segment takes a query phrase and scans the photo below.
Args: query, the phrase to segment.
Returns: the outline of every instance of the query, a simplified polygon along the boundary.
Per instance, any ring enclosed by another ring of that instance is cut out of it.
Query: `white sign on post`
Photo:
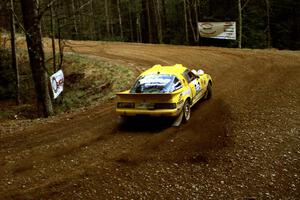
[[[201,37],[210,38],[220,39],[231,40],[236,40],[236,22],[199,22],[198,25],[199,32]]]
[[[50,77],[50,80],[53,93],[54,99],[55,99],[60,95],[63,90],[64,80],[64,75],[62,70],[60,70],[58,71]]]

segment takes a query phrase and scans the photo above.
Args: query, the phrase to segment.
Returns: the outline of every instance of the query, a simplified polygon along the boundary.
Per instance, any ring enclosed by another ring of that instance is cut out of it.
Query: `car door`
[[[204,93],[203,94],[206,92],[207,84],[208,84],[207,75],[203,74],[199,76],[198,81],[199,82],[202,89],[200,93]]]
[[[201,90],[201,86],[198,80],[196,75],[189,70],[186,70],[184,73],[184,77],[185,77],[191,90],[192,98],[194,102],[195,97],[198,95]]]

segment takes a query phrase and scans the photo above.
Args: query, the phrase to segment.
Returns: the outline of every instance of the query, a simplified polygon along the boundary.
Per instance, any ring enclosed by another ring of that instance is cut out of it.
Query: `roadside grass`
[[[86,56],[72,53],[73,54],[66,54],[63,67],[64,75],[65,75],[64,90],[63,94],[55,101],[55,111],[59,112],[90,105],[104,102],[115,98],[115,93],[123,90],[128,88],[134,79],[134,73],[128,68],[124,66],[115,65],[101,60],[97,58],[90,58]]]
[[[135,79],[133,71],[128,67],[106,62],[96,57],[91,57],[74,53],[65,53],[62,69],[65,77],[64,90],[60,96],[57,99],[53,100],[53,106],[56,114],[68,111],[74,109],[88,106],[113,100],[116,92],[128,89]],[[27,54],[25,50],[18,50],[18,55],[20,74],[20,85],[21,105],[17,106],[13,103],[12,99],[2,100],[0,102],[0,120],[20,118],[36,118],[35,93],[30,67]],[[46,67],[47,68],[49,77],[54,73],[53,70],[51,54],[47,52],[45,60],[47,60]],[[49,92],[52,96],[52,91]]]
[[[53,100],[53,107],[56,114],[68,111],[74,109],[88,106],[113,100],[115,97],[115,93],[129,88],[132,83],[133,83],[135,76],[132,70],[126,66],[122,66],[104,61],[97,57],[72,53],[65,53],[62,69],[65,75],[64,90],[62,94],[57,99]],[[26,48],[26,42],[25,37],[21,34],[17,34],[17,49],[20,79],[20,87],[21,105],[16,106],[13,100],[15,94],[15,90],[13,80],[10,84],[12,89],[9,93],[9,98],[0,100],[0,120],[28,118],[37,118],[35,91],[29,62],[28,54]],[[46,67],[50,76],[54,73],[51,59],[52,55],[48,49],[51,43],[49,38],[44,38],[45,52]],[[2,48],[10,50],[10,45],[7,34],[2,33],[0,36],[0,44]],[[55,57],[59,58],[58,53]],[[52,91],[49,92],[52,96]]]

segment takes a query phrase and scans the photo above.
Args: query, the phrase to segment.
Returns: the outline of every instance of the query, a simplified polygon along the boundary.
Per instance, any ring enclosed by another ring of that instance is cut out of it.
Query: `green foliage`
[[[103,102],[114,98],[116,92],[124,90],[129,88],[132,83],[134,79],[134,75],[132,71],[128,68],[123,66],[116,65],[99,60],[99,58],[87,57],[80,55],[74,54],[70,54],[65,56],[65,64],[63,68],[65,75],[65,81],[63,94],[55,101],[55,108],[56,112],[59,112],[69,110],[73,108],[77,108],[86,106],[91,105],[95,103]]]

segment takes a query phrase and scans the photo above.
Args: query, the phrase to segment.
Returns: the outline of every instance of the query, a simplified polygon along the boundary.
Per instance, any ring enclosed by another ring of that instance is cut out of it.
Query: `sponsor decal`
[[[189,88],[182,93],[183,96],[190,95],[191,93],[191,89]]]
[[[60,95],[63,90],[64,82],[64,75],[62,70],[60,70],[58,71],[50,77],[50,80],[53,93],[53,98],[55,99]]]
[[[199,22],[198,25],[199,32],[201,36],[202,37],[219,39],[234,40],[236,40],[236,22]]]
[[[197,79],[196,79],[191,83],[193,83],[195,87],[196,93],[199,93],[201,89],[201,87]]]

